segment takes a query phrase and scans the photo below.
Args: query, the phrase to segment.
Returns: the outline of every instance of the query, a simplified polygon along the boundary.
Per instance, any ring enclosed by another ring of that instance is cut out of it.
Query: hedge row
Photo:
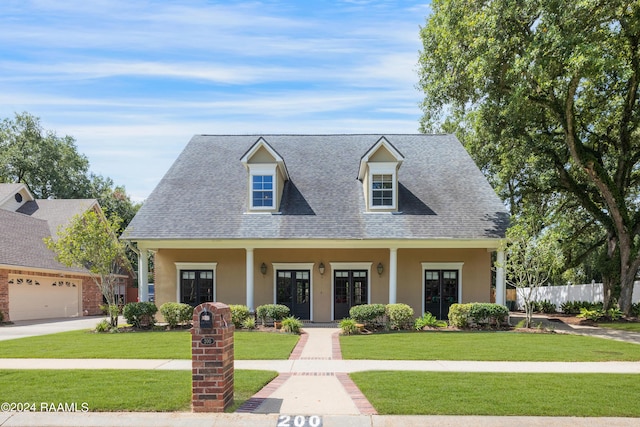
[[[367,304],[354,306],[349,310],[350,319],[362,324],[366,327],[375,329],[384,326],[393,329],[411,329],[414,323],[414,311],[409,305],[398,303],[400,304]]]

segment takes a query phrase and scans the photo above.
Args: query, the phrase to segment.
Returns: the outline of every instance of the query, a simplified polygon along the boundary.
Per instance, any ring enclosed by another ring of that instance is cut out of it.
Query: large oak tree
[[[420,86],[425,93],[422,131],[456,130],[488,176],[495,182],[516,215],[520,209],[550,208],[557,215],[586,215],[587,219],[574,222],[571,238],[582,238],[585,247],[602,245],[608,262],[616,265],[615,274],[608,275],[604,285],[608,304],[613,283],[620,286],[619,306],[627,316],[631,308],[634,277],[640,265],[640,148],[638,94],[640,79],[640,2],[615,0],[501,0],[433,0],[433,11],[421,33],[423,44],[419,66]],[[594,234],[579,236],[583,226]]]

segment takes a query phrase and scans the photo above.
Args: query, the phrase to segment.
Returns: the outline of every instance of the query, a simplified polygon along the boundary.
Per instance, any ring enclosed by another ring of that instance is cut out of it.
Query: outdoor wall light
[[[325,266],[323,262],[320,262],[319,266],[318,267],[320,274],[323,275],[325,271]]]
[[[265,275],[267,271],[267,265],[263,262],[260,267],[260,270],[263,275]]]
[[[381,276],[384,270],[383,264],[380,261],[377,266],[377,271],[379,275],[380,276]]]

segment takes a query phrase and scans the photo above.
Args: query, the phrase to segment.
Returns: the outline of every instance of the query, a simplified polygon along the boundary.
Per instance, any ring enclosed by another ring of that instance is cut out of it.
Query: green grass
[[[441,332],[413,333],[402,333],[340,336],[343,359],[399,360],[466,360],[491,361],[640,361],[640,345],[577,335],[498,332]]]
[[[236,332],[234,335],[234,342],[235,358],[238,360],[270,360],[287,359],[300,339],[300,335],[263,332]]]
[[[599,322],[598,325],[599,327],[606,328],[622,330],[634,332],[640,332],[640,322],[610,322],[612,323],[604,322]]]
[[[173,411],[190,411],[191,399],[191,371],[110,370],[0,370],[0,402],[35,402],[36,410],[40,411],[42,402],[46,405],[55,405],[76,403],[79,410],[84,402],[90,412],[131,411],[135,412],[142,411],[162,412]],[[234,374],[234,404],[228,411],[232,411],[277,376],[277,372],[265,371],[236,370]]]
[[[3,341],[0,347],[0,358],[50,358],[93,359],[97,358],[148,359],[191,359],[191,335],[189,331],[108,333],[99,334],[85,331],[72,331],[61,333]],[[269,359],[287,359],[299,339],[297,335],[257,332],[236,332],[234,346],[236,360]]]
[[[549,374],[481,373],[418,372],[377,371],[353,373],[349,375],[381,415],[401,414],[406,415],[482,415],[505,416],[572,416],[595,417],[640,417],[640,407],[637,403],[640,398],[639,374]]]
[[[140,412],[149,411],[154,412],[187,411],[191,410],[191,371],[111,370],[0,370],[0,402],[35,402],[35,410],[40,411],[42,405],[76,404],[79,410],[85,404],[90,412],[106,412],[127,411]],[[277,372],[265,371],[238,370],[234,371],[234,404],[228,411],[233,411],[270,381],[277,376]]]

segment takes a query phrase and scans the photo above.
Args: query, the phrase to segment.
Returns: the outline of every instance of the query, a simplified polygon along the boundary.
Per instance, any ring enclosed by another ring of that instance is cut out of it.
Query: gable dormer
[[[25,184],[17,183],[19,184],[0,184],[0,209],[16,212],[17,211],[28,202],[35,200]]]
[[[363,184],[364,195],[366,206],[366,210],[370,212],[398,212],[398,171],[405,157],[384,137],[381,137],[362,157],[360,163],[358,178]]]
[[[279,211],[280,203],[285,182],[289,179],[289,175],[283,159],[268,143],[264,138],[260,137],[244,155],[241,159],[242,163],[248,171],[248,207],[250,212],[264,212],[271,213]]]

